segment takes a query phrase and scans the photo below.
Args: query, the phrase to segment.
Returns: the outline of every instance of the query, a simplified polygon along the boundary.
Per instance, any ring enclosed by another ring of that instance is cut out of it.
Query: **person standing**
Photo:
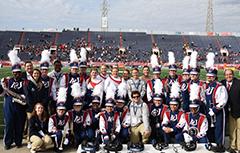
[[[240,104],[240,83],[239,79],[235,78],[234,75],[234,71],[230,69],[226,69],[224,72],[225,79],[221,81],[222,83],[226,88],[228,92],[228,99],[226,107],[227,113],[229,117],[229,127],[230,143],[229,152],[234,153],[236,149],[239,153],[240,151]]]

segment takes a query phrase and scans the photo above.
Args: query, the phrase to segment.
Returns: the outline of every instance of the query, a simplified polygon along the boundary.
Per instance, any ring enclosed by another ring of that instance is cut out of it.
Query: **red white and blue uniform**
[[[165,143],[169,144],[170,142],[170,138],[173,137],[174,137],[177,143],[180,143],[182,140],[182,131],[184,124],[180,124],[183,122],[184,118],[184,112],[178,110],[174,112],[170,110],[169,110],[167,111],[166,111],[163,117],[162,125],[162,129],[166,128],[167,127],[172,129],[172,132],[170,133],[165,133],[164,131],[164,139]]]
[[[207,116],[209,124],[209,126],[208,137],[210,142],[214,142],[218,144],[218,145],[222,145],[224,144],[225,130],[225,115],[224,106],[226,105],[228,97],[228,94],[226,88],[220,83],[216,81],[212,81],[214,82],[208,83],[206,85],[206,89],[205,93],[206,99],[206,104]],[[210,116],[209,112],[212,110],[214,112],[214,116]],[[214,125],[214,127],[210,127],[213,123]]]

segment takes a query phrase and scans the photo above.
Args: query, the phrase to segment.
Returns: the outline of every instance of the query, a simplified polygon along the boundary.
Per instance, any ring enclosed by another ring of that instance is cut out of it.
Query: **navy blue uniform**
[[[184,112],[188,112],[190,111],[189,106],[190,102],[189,98],[190,98],[189,92],[188,88],[189,90],[188,84],[189,86],[189,81],[191,80],[185,80],[181,82],[181,91],[182,101],[181,108],[182,108]]]
[[[4,134],[4,143],[6,146],[10,146],[14,141],[17,146],[21,146],[22,144],[23,133],[25,121],[26,119],[26,106],[20,104],[16,102],[14,102],[13,97],[7,94],[5,94],[4,97],[4,103],[3,108],[5,125]],[[16,80],[13,78],[9,78],[11,79],[5,79],[4,81],[8,89],[16,93],[21,95],[25,95],[24,89],[27,83],[27,79],[25,82],[23,79]],[[1,91],[2,89],[2,84],[0,87]]]

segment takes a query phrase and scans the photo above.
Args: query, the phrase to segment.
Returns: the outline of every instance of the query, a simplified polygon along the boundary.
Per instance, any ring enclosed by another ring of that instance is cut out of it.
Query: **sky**
[[[150,31],[154,33],[165,32],[204,32],[206,23],[208,0],[108,0],[109,6],[108,18],[109,30],[122,31],[130,30],[137,31]],[[93,30],[100,30],[101,22],[101,8],[102,0],[2,0],[0,4],[0,30],[20,30],[23,28],[27,30],[43,30],[56,29],[61,30],[64,28],[72,29],[74,27],[79,27],[80,30],[85,30],[89,28]],[[240,32],[240,0],[213,0],[214,31],[219,32]]]

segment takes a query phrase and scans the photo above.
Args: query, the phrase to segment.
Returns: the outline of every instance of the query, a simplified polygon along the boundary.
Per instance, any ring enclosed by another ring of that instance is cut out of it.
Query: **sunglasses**
[[[134,96],[131,98],[135,99],[141,97],[139,96]]]

